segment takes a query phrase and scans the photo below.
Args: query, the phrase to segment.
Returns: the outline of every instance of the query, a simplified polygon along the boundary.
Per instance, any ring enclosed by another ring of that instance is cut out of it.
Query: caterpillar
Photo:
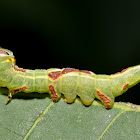
[[[34,92],[43,93],[49,93],[53,101],[56,102],[60,100],[61,94],[63,94],[67,103],[73,103],[77,95],[81,98],[83,104],[87,106],[91,105],[94,99],[96,98],[100,100],[106,109],[107,108],[112,108],[113,106],[115,97],[120,95],[127,91],[128,89],[129,88],[135,85],[140,82],[140,65],[135,66],[125,69],[120,72],[114,74],[108,75],[103,74],[97,75],[91,71],[75,69],[76,68],[65,68],[61,69],[55,68],[51,68],[46,70],[44,69],[39,69],[33,70],[20,68],[15,64],[16,60],[14,56],[12,51],[2,48],[0,48],[0,86],[2,87],[6,87],[9,89],[9,93],[8,97],[6,101],[8,104],[11,100],[13,95],[17,93],[18,92],[22,91],[26,93]]]

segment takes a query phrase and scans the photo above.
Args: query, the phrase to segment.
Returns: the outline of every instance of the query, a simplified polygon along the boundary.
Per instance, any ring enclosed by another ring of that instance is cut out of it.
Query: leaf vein
[[[23,139],[24,140],[26,140],[31,133],[38,123],[42,118],[45,113],[49,111],[48,110],[54,105],[54,102],[52,102],[48,105],[50,106],[47,106],[43,112],[41,113],[32,126],[27,133]]]
[[[122,113],[126,110],[123,110],[117,114],[112,120],[106,127],[104,130],[101,134],[98,140],[102,140],[101,139],[106,132],[116,119],[121,115],[122,115]]]

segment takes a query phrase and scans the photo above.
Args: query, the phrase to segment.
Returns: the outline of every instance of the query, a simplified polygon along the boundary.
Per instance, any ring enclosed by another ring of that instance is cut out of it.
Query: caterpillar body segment
[[[130,88],[134,86],[135,85],[140,82],[140,65],[135,66],[131,67],[130,67],[126,69],[122,70],[122,71],[115,74],[110,75],[110,79],[112,84],[111,88],[112,86],[112,92],[114,97],[116,97],[122,94],[128,90],[128,88]]]
[[[38,69],[34,70],[22,69],[15,65],[15,59],[13,54],[11,51],[1,48],[0,49],[0,86],[3,87],[7,87],[9,90],[9,94],[7,99],[7,103],[11,101],[13,95],[18,92],[23,91],[26,93],[34,92],[43,93],[49,93],[52,98],[52,100],[56,102],[60,99],[62,93],[65,97],[67,103],[73,103],[77,95],[80,97],[84,105],[88,106],[92,104],[93,100],[96,98],[100,100],[106,108],[112,108],[113,106],[115,97],[120,95],[127,91],[128,89],[129,88],[140,82],[140,65],[128,68],[122,71],[115,74],[109,75],[97,75],[94,73],[90,71],[82,70],[71,68],[65,68],[61,69],[53,68],[46,70]]]

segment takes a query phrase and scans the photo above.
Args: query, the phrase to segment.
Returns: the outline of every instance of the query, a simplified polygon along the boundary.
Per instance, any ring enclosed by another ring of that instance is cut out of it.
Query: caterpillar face
[[[12,67],[13,63],[15,66],[15,58],[13,54],[14,53],[6,49],[0,48],[0,70],[2,70]]]

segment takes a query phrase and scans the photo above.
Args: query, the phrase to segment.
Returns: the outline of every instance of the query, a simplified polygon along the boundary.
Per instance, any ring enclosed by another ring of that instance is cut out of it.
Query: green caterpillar
[[[115,74],[109,75],[97,75],[94,73],[90,71],[74,69],[75,68],[65,68],[63,69],[53,68],[45,70],[40,70],[38,69],[34,70],[22,69],[15,65],[15,58],[12,52],[6,49],[0,48],[0,86],[2,87],[6,87],[9,89],[9,93],[8,97],[6,101],[8,104],[11,100],[13,95],[16,93],[20,91],[24,91],[26,93],[32,92],[45,93],[49,93],[52,98],[52,100],[56,102],[60,99],[61,95],[61,93],[65,96],[67,104],[68,103],[73,103],[77,95],[81,98],[83,104],[87,106],[91,105],[94,99],[96,98],[100,100],[106,108],[112,108],[114,103],[114,99],[115,97],[120,95],[127,91],[128,89],[129,88],[140,82],[140,65],[139,65],[125,69],[122,71]]]

